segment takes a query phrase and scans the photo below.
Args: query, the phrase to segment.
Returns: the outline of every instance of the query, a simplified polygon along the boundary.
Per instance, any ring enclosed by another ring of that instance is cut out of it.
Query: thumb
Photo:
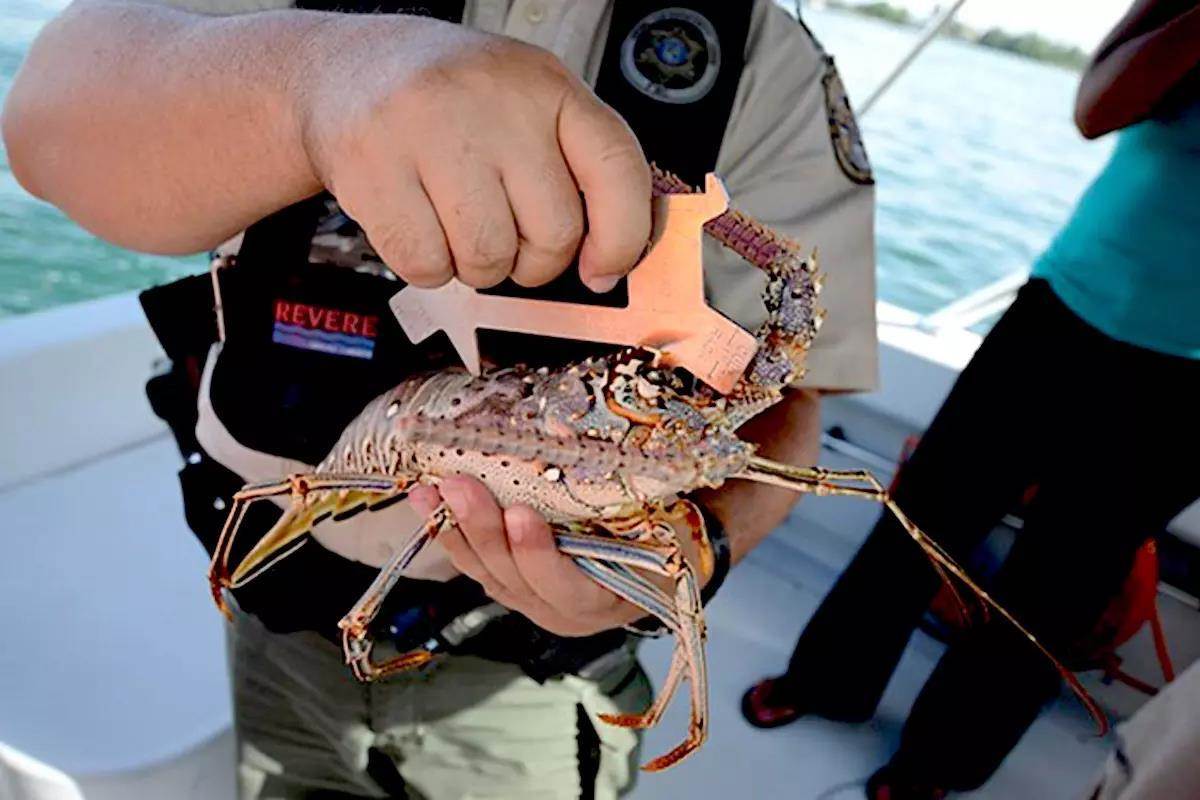
[[[409,494],[409,501],[414,510],[424,517],[429,517],[443,500],[435,487],[421,485],[412,489]]]

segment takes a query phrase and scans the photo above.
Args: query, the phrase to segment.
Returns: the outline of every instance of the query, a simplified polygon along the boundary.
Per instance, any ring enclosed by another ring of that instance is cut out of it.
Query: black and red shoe
[[[889,764],[876,771],[868,780],[866,786],[866,800],[944,800],[948,795],[948,791],[915,777],[901,769]]]
[[[779,678],[770,678],[759,682],[746,691],[742,699],[741,709],[744,717],[754,727],[768,729],[786,725],[800,718],[805,713],[796,694]]]

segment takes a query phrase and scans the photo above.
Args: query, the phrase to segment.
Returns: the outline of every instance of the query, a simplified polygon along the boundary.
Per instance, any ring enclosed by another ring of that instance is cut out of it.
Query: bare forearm
[[[701,493],[698,499],[709,508],[725,528],[730,538],[733,563],[738,562],[786,519],[798,496],[793,491],[745,481],[730,481],[719,490]],[[814,391],[794,391],[780,404],[752,420],[739,432],[742,437],[759,445],[759,453],[765,457],[789,464],[808,465],[816,462],[820,449],[820,399]]]
[[[386,264],[411,284],[436,286],[455,276],[474,287],[492,286],[508,276],[525,286],[546,283],[577,260],[584,283],[605,292],[636,263],[650,234],[650,172],[636,139],[623,120],[549,52],[516,41],[413,15],[329,13],[288,10],[229,17],[205,17],[122,0],[79,0],[39,37],[13,89],[4,115],[4,134],[14,172],[24,185],[106,239],[136,249],[176,253],[207,248],[275,210],[326,187],[362,228]]]
[[[206,248],[261,216],[320,189],[302,146],[289,82],[299,68],[306,41],[328,15],[288,12],[225,18],[205,17],[153,6],[98,0],[76,4],[50,25],[37,40],[14,85],[4,112],[4,135],[15,175],[29,191],[55,204],[94,233],[124,246],[151,251],[186,252]]]
[[[1116,31],[1104,44],[1082,79],[1076,102],[1076,124],[1086,137],[1093,138],[1151,117],[1169,93],[1190,73],[1200,67],[1200,4],[1164,20],[1152,19],[1162,23],[1121,40]],[[1131,28],[1141,19],[1150,16],[1144,11],[1140,18],[1126,21]]]

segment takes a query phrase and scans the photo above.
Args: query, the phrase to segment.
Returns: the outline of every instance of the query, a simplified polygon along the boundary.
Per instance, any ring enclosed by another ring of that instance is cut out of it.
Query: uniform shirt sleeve
[[[809,248],[816,247],[825,280],[819,303],[828,314],[807,358],[808,371],[801,385],[826,390],[871,390],[877,386],[877,338],[875,310],[874,184],[853,181],[840,165],[830,129],[825,80],[833,66],[805,28],[771,1],[757,1],[747,43],[747,60],[716,166],[736,207]],[[766,314],[759,294],[765,281],[761,273],[715,243],[706,240],[704,256],[707,292],[714,306],[749,329],[754,330]]]

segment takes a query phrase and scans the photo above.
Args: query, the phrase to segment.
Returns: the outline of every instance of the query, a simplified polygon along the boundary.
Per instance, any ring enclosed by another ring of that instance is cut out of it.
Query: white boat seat
[[[83,796],[72,779],[66,775],[0,742],[0,800],[83,800]]]

